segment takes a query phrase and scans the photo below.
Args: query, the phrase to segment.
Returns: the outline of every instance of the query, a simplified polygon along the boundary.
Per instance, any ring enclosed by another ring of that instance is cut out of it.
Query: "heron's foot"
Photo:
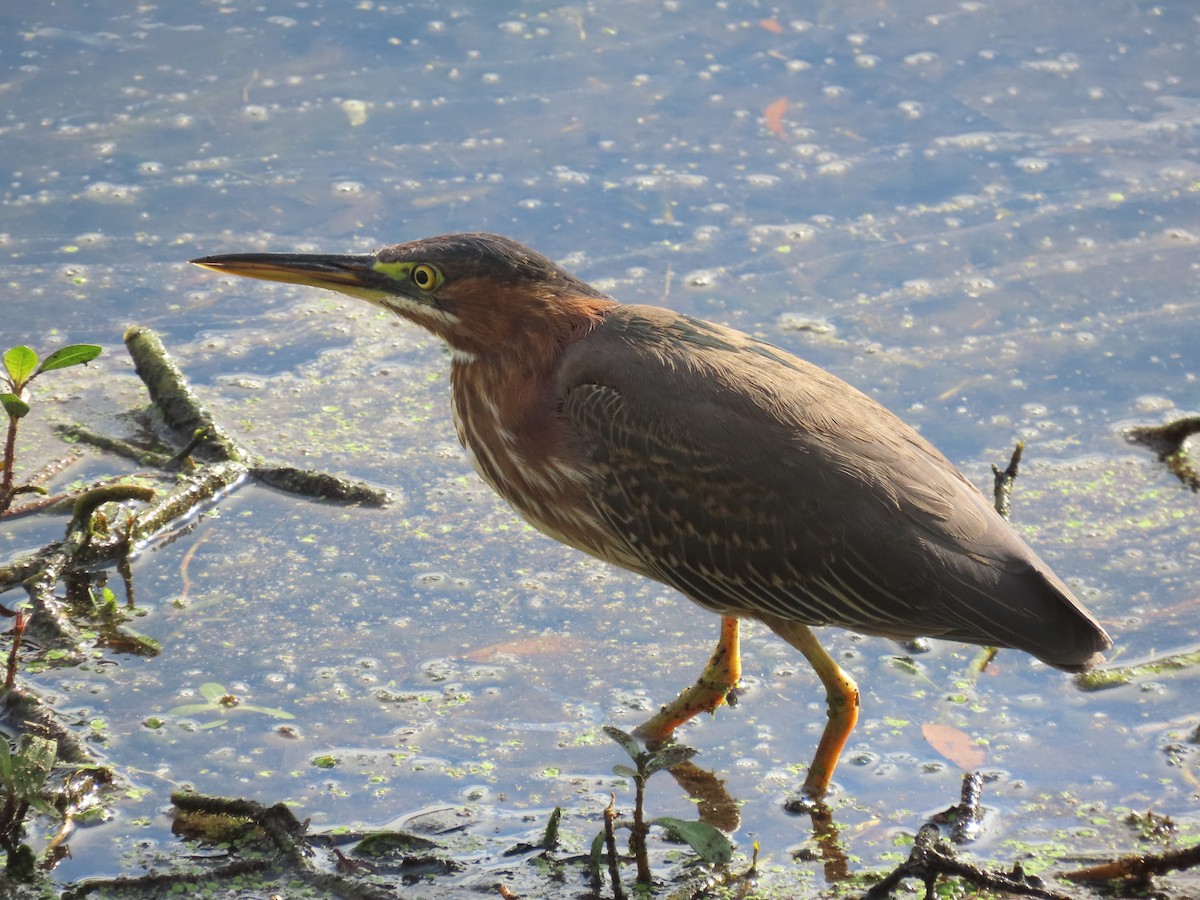
[[[652,744],[661,744],[670,739],[676,728],[702,712],[714,713],[721,706],[740,679],[741,673],[739,627],[735,617],[723,617],[719,643],[707,665],[696,682],[650,719],[635,729],[634,734]]]
[[[828,719],[803,787],[803,794],[815,800],[825,797],[841,753],[858,719],[860,700],[858,687],[852,678],[840,668],[836,662],[820,644],[810,628],[802,623],[773,616],[762,616],[762,621],[777,634],[802,653],[812,666],[825,688],[828,707]]]
[[[860,704],[860,696],[857,686],[853,680],[837,667],[834,673],[821,673],[827,690],[828,720],[802,788],[804,795],[818,801],[826,795],[841,753],[857,722]]]

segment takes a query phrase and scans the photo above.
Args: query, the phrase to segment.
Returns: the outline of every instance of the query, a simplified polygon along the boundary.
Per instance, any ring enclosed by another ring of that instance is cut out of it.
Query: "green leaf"
[[[672,745],[652,754],[645,762],[644,768],[647,776],[664,769],[668,769],[687,761],[697,755],[698,751],[692,748],[680,745]]]
[[[59,349],[50,354],[37,369],[36,374],[43,372],[87,363],[99,356],[102,351],[101,346],[92,344],[74,344]]]
[[[720,865],[728,864],[733,855],[733,845],[724,833],[703,822],[682,820],[674,817],[659,817],[652,820],[651,824],[656,824],[666,829],[678,838],[686,842],[702,859],[711,864]]]
[[[640,776],[638,772],[631,767],[621,764],[617,764],[613,766],[613,772],[620,777],[629,779],[635,783]]]
[[[622,746],[630,757],[636,761],[642,750],[641,746],[635,738],[623,731],[613,726],[605,725],[602,730],[611,739]]]
[[[27,415],[30,410],[30,405],[14,393],[5,392],[0,394],[0,401],[7,415],[13,419],[19,419]]]
[[[210,702],[215,704],[220,702],[228,693],[223,685],[216,683],[202,683],[199,688],[200,695]]]
[[[591,844],[589,855],[589,867],[590,873],[593,879],[599,879],[601,871],[602,862],[605,849],[606,835],[603,830],[596,835]]]
[[[55,764],[57,756],[57,746],[54,741],[26,734],[21,739],[11,760],[11,780],[6,788],[13,798],[26,802],[39,811],[49,815],[55,815],[55,809],[41,793],[44,784]]]
[[[14,391],[19,391],[36,371],[38,364],[37,354],[30,348],[23,345],[19,345],[8,350],[3,357],[5,366]]]
[[[181,705],[167,710],[167,715],[189,717],[201,713],[212,713],[215,707],[210,703],[194,703]]]
[[[271,716],[271,717],[288,720],[296,718],[294,714],[282,709],[256,706],[248,704],[240,704],[237,708],[245,712],[255,712]]]

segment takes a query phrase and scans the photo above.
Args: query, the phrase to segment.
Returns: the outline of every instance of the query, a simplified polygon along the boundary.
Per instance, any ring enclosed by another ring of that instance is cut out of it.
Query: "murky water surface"
[[[433,339],[353,301],[303,289],[222,279],[183,264],[191,256],[240,250],[364,251],[384,243],[455,230],[497,230],[529,243],[623,300],[663,304],[754,332],[838,373],[915,423],[983,488],[1019,438],[1028,442],[1014,519],[1113,632],[1118,662],[1192,648],[1199,640],[1197,499],[1122,439],[1121,428],[1196,411],[1200,339],[1197,19],[1191,3],[835,3],[796,13],[750,3],[431,4],[37,4],[8,15],[0,37],[2,345],[97,341],[107,353],[90,367],[45,377],[21,450],[29,467],[66,452],[48,426],[66,420],[122,436],[144,396],[120,345],[125,326],[156,328],[219,420],[264,458],[361,477],[398,493],[385,511],[321,505],[252,484],[135,564],[139,630],[163,646],[152,660],[105,652],[92,664],[30,676],[128,782],[108,821],[77,830],[56,878],[133,874],[157,851],[173,851],[168,794],[177,787],[290,804],[317,829],[391,826],[471,836],[469,875],[425,886],[431,896],[505,880],[530,897],[562,891],[499,852],[538,835],[557,804],[568,841],[585,853],[612,791],[627,809],[633,788],[611,771],[624,757],[600,726],[631,727],[696,676],[716,637],[716,620],[665,589],[583,558],[527,529],[473,476],[450,427],[446,355]],[[923,738],[928,725],[952,726],[979,745],[993,819],[972,852],[1003,865],[1047,844],[1087,859],[1140,848],[1121,818],[1128,810],[1166,812],[1194,832],[1200,812],[1195,668],[1096,694],[1012,651],[972,678],[975,649],[941,643],[916,658],[889,642],[830,631],[826,642],[863,686],[864,710],[831,802],[853,872],[886,870],[927,815],[957,801],[961,770]],[[811,857],[811,823],[781,808],[800,785],[824,717],[819,684],[798,655],[761,627],[748,628],[742,702],[681,735],[740,804],[739,865],[758,840],[767,886],[826,890],[829,872]],[[5,558],[60,536],[63,522],[50,515],[0,527]],[[649,789],[653,814],[695,818],[695,804],[663,775]],[[133,463],[85,451],[56,484],[133,470]],[[211,702],[212,683],[239,697],[235,709]],[[568,867],[567,888],[587,893],[581,869]]]

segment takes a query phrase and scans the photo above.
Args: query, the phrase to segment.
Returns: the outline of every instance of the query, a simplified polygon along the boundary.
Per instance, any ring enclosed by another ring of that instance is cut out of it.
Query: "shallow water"
[[[1114,634],[1118,662],[1194,647],[1200,639],[1194,569],[1200,550],[1195,498],[1121,438],[1121,428],[1196,410],[1197,350],[1197,24],[1189,4],[824,4],[798,19],[754,5],[598,2],[579,7],[516,3],[501,11],[433,4],[56,5],[9,15],[0,43],[3,148],[4,344],[103,343],[101,361],[44,383],[27,430],[29,463],[64,452],[45,435],[51,421],[77,421],[120,435],[143,397],[119,340],[133,322],[157,329],[218,419],[270,460],[336,471],[395,489],[400,499],[385,511],[323,506],[251,484],[229,497],[184,536],[137,559],[138,629],[163,645],[153,660],[106,653],[94,664],[32,676],[135,788],[107,822],[78,830],[57,879],[132,871],[154,850],[172,850],[168,794],[176,786],[290,803],[315,826],[403,824],[431,808],[468,808],[483,847],[463,883],[495,881],[498,850],[539,832],[555,804],[567,808],[563,829],[586,849],[612,790],[627,805],[633,790],[610,772],[623,755],[598,729],[632,726],[694,677],[716,638],[716,620],[662,588],[587,560],[525,528],[471,473],[450,427],[446,356],[434,340],[352,301],[297,288],[220,279],[183,263],[198,254],[257,249],[352,251],[449,230],[497,230],[531,244],[625,301],[659,303],[746,329],[832,370],[914,423],[984,489],[1018,438],[1028,442],[1014,521]],[[922,738],[923,724],[953,725],[983,746],[993,824],[973,852],[1007,866],[1029,843],[1101,856],[1138,847],[1120,814],[1150,808],[1196,828],[1197,753],[1180,755],[1196,725],[1194,669],[1094,695],[1017,653],[1003,653],[976,682],[967,675],[975,649],[940,643],[908,665],[896,644],[830,631],[827,642],[864,688],[863,718],[838,776],[833,808],[856,872],[886,869],[926,815],[957,801],[961,771]],[[778,638],[750,626],[743,701],[682,735],[741,804],[740,852],[759,841],[769,883],[825,885],[820,865],[790,859],[809,829],[781,805],[799,786],[824,716],[816,678]],[[47,516],[0,526],[5,556],[61,535],[62,521]],[[662,778],[651,783],[654,814],[694,817],[694,805]],[[131,463],[87,454],[58,483],[130,470]],[[206,682],[238,695],[241,707],[196,712]]]

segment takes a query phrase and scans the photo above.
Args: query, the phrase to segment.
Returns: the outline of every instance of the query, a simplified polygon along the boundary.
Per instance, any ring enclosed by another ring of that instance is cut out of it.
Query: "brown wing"
[[[568,349],[562,370],[562,410],[601,476],[595,509],[643,570],[714,611],[751,616],[761,613],[892,637],[925,635],[1026,650],[1054,665],[1072,669],[1091,664],[1108,637],[1039,558],[1015,535],[975,488],[924,439],[885,409],[825,371],[739,333],[651,307],[622,307],[585,339],[586,354]]]

